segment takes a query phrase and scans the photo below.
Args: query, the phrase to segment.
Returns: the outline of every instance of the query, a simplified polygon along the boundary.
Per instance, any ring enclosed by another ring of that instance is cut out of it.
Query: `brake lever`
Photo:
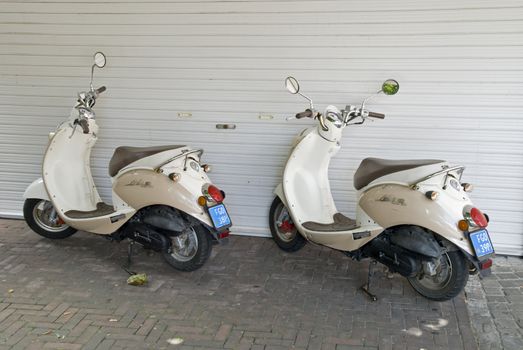
[[[294,116],[289,116],[291,117],[286,117],[285,120],[288,121],[295,119],[298,119]]]

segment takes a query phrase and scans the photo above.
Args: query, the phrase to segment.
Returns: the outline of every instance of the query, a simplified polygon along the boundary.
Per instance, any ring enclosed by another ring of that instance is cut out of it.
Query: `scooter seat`
[[[185,147],[184,145],[163,145],[165,146],[141,147],[137,147],[123,146],[116,148],[112,157],[109,164],[109,175],[112,177],[116,175],[121,169],[135,161],[139,159],[153,155],[165,151]]]
[[[389,174],[419,167],[429,165],[446,162],[442,160],[431,159],[411,160],[393,160],[374,158],[365,158],[361,163],[354,175],[354,186],[358,191],[376,179]]]

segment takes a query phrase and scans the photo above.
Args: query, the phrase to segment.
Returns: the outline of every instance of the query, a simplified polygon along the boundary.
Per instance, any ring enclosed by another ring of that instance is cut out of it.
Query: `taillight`
[[[487,227],[488,223],[488,221],[484,214],[477,208],[476,209],[475,207],[471,209],[470,214],[471,218],[477,226],[482,227]]]
[[[480,262],[479,265],[480,270],[483,270],[488,269],[492,266],[493,262],[492,259],[487,259],[487,260]]]
[[[218,239],[221,239],[229,237],[230,233],[229,229],[224,231],[217,234]]]
[[[215,201],[219,203],[222,202],[225,196],[224,192],[220,190],[220,189],[213,185],[209,185],[207,189],[207,192],[210,197]]]

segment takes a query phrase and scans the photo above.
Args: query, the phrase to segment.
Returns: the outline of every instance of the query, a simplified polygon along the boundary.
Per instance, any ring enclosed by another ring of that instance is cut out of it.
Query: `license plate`
[[[481,230],[470,233],[470,239],[474,249],[477,257],[480,258],[494,253],[494,249],[492,244],[487,230],[482,228]]]
[[[224,228],[230,226],[231,226],[231,221],[226,209],[224,205],[223,204],[219,204],[208,208],[208,212],[214,225],[216,229]]]

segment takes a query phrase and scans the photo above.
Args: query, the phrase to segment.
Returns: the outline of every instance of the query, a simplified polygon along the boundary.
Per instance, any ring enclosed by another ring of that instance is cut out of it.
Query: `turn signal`
[[[211,171],[212,169],[211,165],[207,164],[206,164],[202,166],[204,171],[205,172],[207,173]]]
[[[437,200],[437,199],[439,196],[439,192],[433,191],[427,191],[425,194],[425,196],[429,199],[433,200],[433,201]]]
[[[180,174],[176,173],[172,173],[167,176],[174,182],[178,182],[180,180],[181,176]]]
[[[207,204],[207,200],[204,196],[200,196],[197,201],[200,206],[205,206]]]
[[[460,230],[465,232],[466,231],[469,229],[469,225],[467,220],[460,220],[458,223],[458,227]]]
[[[228,237],[230,235],[230,231],[228,230],[226,230],[217,234],[218,239],[222,239]]]
[[[464,191],[467,192],[472,192],[473,190],[473,185],[469,183],[464,183],[460,184],[462,185]]]

